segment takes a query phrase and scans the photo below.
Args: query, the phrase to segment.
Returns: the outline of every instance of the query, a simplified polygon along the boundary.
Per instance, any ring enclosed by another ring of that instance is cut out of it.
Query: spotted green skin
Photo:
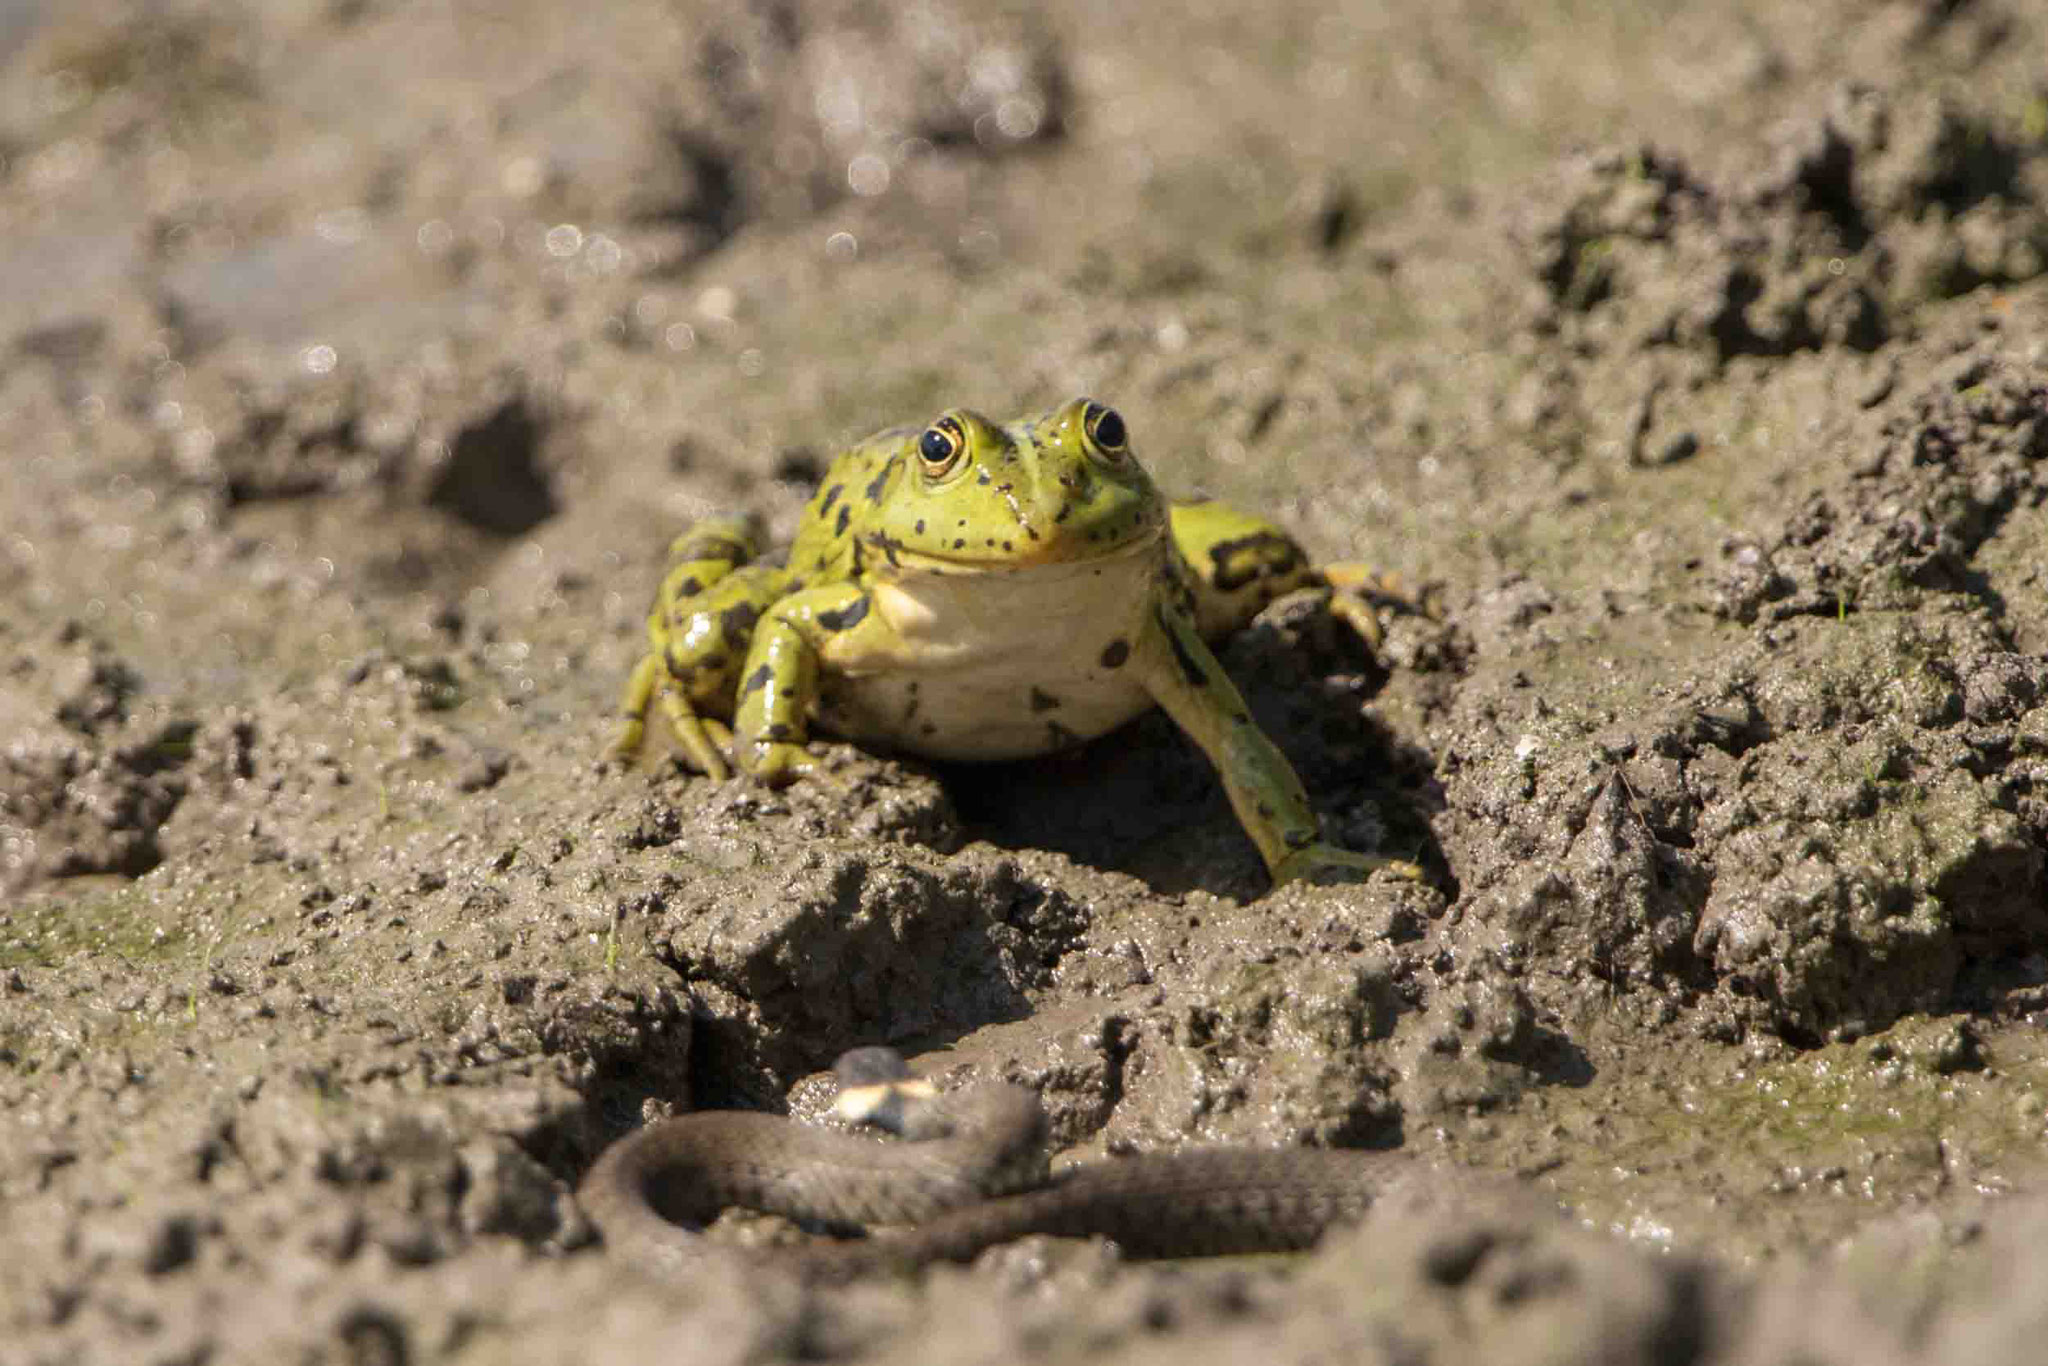
[[[1264,734],[1205,642],[1239,628],[1278,595],[1306,585],[1340,582],[1338,567],[1319,572],[1293,540],[1268,523],[1213,503],[1169,504],[1129,450],[1120,417],[1082,398],[1043,416],[1000,425],[960,408],[926,427],[884,430],[838,456],[806,511],[785,563],[764,562],[746,525],[721,519],[697,524],[675,542],[648,621],[650,647],[627,683],[614,753],[629,760],[642,748],[645,715],[654,707],[689,765],[718,779],[729,775],[727,761],[772,784],[816,769],[804,745],[813,724],[854,741],[945,759],[1001,759],[1054,751],[1107,732],[1156,704],[1206,752],[1274,879],[1358,880],[1377,868],[1417,877],[1413,864],[1342,850],[1323,841],[1298,775]],[[1353,602],[1353,621],[1370,634],[1370,614]]]

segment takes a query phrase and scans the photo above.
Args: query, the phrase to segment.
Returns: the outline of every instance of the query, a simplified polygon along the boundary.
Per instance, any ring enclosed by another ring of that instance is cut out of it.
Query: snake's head
[[[844,1052],[833,1064],[838,1090],[829,1113],[843,1123],[872,1125],[907,1139],[920,1140],[944,1136],[952,1128],[937,1100],[940,1094],[931,1081],[911,1075],[906,1061],[898,1051],[884,1046],[868,1046]]]

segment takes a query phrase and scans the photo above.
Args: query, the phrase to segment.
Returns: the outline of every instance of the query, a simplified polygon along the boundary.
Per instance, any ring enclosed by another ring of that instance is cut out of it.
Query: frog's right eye
[[[957,461],[964,447],[964,435],[957,421],[950,417],[942,418],[924,431],[918,441],[918,453],[925,466],[927,474],[934,476],[941,475],[950,470]]]
[[[1117,411],[1091,399],[1084,407],[1084,430],[1099,451],[1113,461],[1121,458],[1126,451],[1128,438],[1125,423]]]

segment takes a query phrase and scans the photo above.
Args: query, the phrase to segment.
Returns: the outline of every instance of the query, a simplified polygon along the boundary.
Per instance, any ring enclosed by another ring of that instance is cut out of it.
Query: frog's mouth
[[[1069,535],[1047,542],[1019,546],[1012,542],[1009,549],[951,555],[908,547],[882,532],[864,537],[861,544],[871,570],[900,575],[922,574],[935,576],[1009,574],[1082,567],[1139,556],[1156,550],[1167,531],[1164,521],[1138,527],[1122,540],[1104,544]]]

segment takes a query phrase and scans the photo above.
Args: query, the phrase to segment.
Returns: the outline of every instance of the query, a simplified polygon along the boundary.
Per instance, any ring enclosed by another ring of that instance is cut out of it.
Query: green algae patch
[[[38,897],[12,912],[0,930],[0,969],[54,966],[82,955],[104,955],[135,963],[160,963],[174,960],[190,950],[190,935],[186,927],[163,922],[154,892],[129,885],[104,886],[112,879],[96,878],[101,888],[84,890],[76,897]]]
[[[1593,1075],[1584,1086],[1548,1088],[1523,1097],[1508,1114],[1473,1119],[1455,1131],[1468,1160],[1480,1168],[1509,1169],[1534,1180],[1583,1224],[1669,1250],[1712,1248],[1735,1264],[1755,1264],[1793,1251],[1829,1247],[1891,1213],[1925,1208],[1989,1174],[2037,1171],[2048,1085],[2048,1047],[2035,1030],[1952,1016],[1911,1016],[1878,1035],[1801,1050],[1766,1044],[1736,1054],[1707,1044],[1688,1048],[1672,1039],[1654,1052],[1634,1055],[1622,1034],[1593,1043]]]

